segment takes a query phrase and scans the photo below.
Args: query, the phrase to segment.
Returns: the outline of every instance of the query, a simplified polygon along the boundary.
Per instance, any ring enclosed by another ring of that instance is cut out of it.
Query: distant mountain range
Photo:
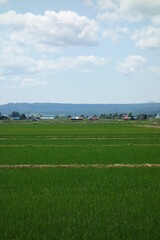
[[[74,116],[76,115],[80,115],[82,114],[87,116],[97,114],[97,115],[101,114],[118,113],[127,113],[132,112],[133,114],[148,113],[155,113],[160,114],[160,103],[154,103],[132,104],[73,104],[51,103],[8,103],[10,104],[0,105],[0,112],[4,114],[9,114],[13,112],[11,111],[17,111],[21,113],[29,114],[33,113],[50,114],[55,115],[53,116],[60,115],[65,116],[70,115]]]

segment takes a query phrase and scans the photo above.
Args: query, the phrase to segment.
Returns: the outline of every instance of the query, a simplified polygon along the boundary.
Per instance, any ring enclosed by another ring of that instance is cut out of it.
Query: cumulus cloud
[[[108,28],[103,31],[102,35],[103,37],[108,39],[112,41],[111,42],[115,44],[115,43],[119,43],[123,38],[123,35],[129,34],[129,29],[126,27],[122,27],[118,26],[114,28]]]
[[[141,29],[136,29],[133,34],[132,37],[132,38],[136,43],[137,46],[141,48],[159,48],[160,46],[160,27],[156,27],[151,25],[147,26],[146,26]]]
[[[160,1],[158,0],[138,0],[119,0],[119,7],[120,11],[128,20],[133,21],[139,21],[143,19],[145,17],[149,17],[157,15],[159,15],[160,9]]]
[[[62,11],[58,13],[51,11],[45,11],[44,15],[37,15],[30,13],[23,14],[19,14],[14,11],[10,11],[6,13],[0,14],[0,25],[5,28],[5,35],[8,31],[8,39],[12,42],[17,42],[21,43],[25,45],[33,45],[36,47],[52,46],[53,47],[78,46],[89,46],[98,44],[98,39],[97,35],[98,27],[96,21],[91,20],[84,16],[80,16],[74,12],[70,11]]]
[[[106,22],[108,24],[116,22],[119,22],[120,20],[120,16],[116,13],[118,12],[102,12],[104,13],[99,13],[97,16],[97,20],[100,21]]]
[[[0,81],[6,80],[5,79],[5,77],[4,76],[0,76]]]
[[[98,9],[103,10],[112,10],[118,7],[116,6],[115,2],[118,2],[114,0],[83,0],[84,5],[87,5],[95,8],[98,7]]]
[[[137,47],[144,48],[159,48],[160,46],[160,1],[156,0],[151,1],[149,0],[110,0],[94,0],[94,2],[100,11],[97,15],[97,19],[100,23],[102,22],[110,26],[103,31],[103,36],[110,39],[113,43],[117,43],[123,39],[122,32],[116,30],[115,24],[123,24],[127,22],[131,28],[133,22],[138,22],[143,21],[143,27],[135,29],[133,29],[133,34],[130,35],[131,39],[135,41]],[[114,26],[112,29],[110,25]]]
[[[160,15],[156,15],[158,16],[153,16],[151,19],[153,24],[156,26],[160,26]]]
[[[76,69],[83,72],[92,73],[95,69],[95,67],[102,66],[108,64],[109,60],[101,57],[97,57],[93,55],[86,56],[68,57],[61,57],[57,59],[34,59],[25,55],[20,53],[19,49],[7,48],[1,53],[3,53],[0,57],[0,81],[8,79],[12,83],[8,86],[12,87],[10,88],[29,87],[47,85],[47,81],[38,80],[42,76],[47,79],[47,74],[53,74],[57,72],[67,71],[71,70]],[[9,49],[12,51],[9,53]]]
[[[149,68],[149,71],[153,72],[159,75],[160,73],[160,66],[153,66]]]
[[[115,1],[111,0],[97,0],[97,3],[101,10],[105,10],[108,9],[106,10],[110,9],[113,10],[111,9],[116,9],[117,7],[115,3]]]
[[[84,5],[93,6],[94,2],[93,4],[93,0],[85,0],[83,1]]]
[[[66,71],[71,70],[76,68],[82,70],[91,70],[96,67],[98,66],[102,66],[108,64],[108,59],[103,58],[92,55],[87,56],[67,57],[62,57],[55,59],[41,58],[36,59],[29,56],[27,56],[27,54],[17,47],[8,46],[1,51],[0,60],[0,76],[32,76],[44,73],[42,74],[54,73],[58,71]]]
[[[40,85],[47,85],[47,82],[46,81],[42,81],[37,79],[31,78],[25,78],[21,80],[20,83],[20,87],[32,87]]]
[[[154,16],[159,15],[160,9],[160,1],[158,0],[152,0],[154,1],[148,0],[124,0],[96,0],[95,2],[100,9],[103,10],[110,11],[110,13],[118,14],[122,18],[129,21],[140,21],[145,17],[150,17]]]
[[[38,61],[38,71],[48,71],[53,72],[60,71],[64,71],[73,69],[78,68],[82,70],[85,69],[89,69],[89,70],[95,67],[96,66],[102,66],[108,64],[108,59],[98,57],[91,55],[90,56],[86,56],[70,57],[62,57],[59,59],[55,61],[56,60],[42,60]]]
[[[139,29],[134,30],[134,31],[131,37],[136,43],[137,46],[141,48],[159,48],[160,46],[160,17],[159,15],[155,15],[150,18],[151,20],[151,24],[149,25],[147,25]],[[158,9],[158,6],[157,7]],[[160,9],[159,10],[160,12]]]
[[[95,7],[100,10],[100,12],[97,16],[97,20],[103,21],[107,23],[120,21],[137,22],[144,20],[146,18],[150,19],[151,18],[155,16],[159,16],[160,10],[160,1],[158,0],[152,0],[154,1],[148,0],[98,0],[85,0],[85,2],[89,2],[91,3],[87,5],[93,6],[97,6]]]
[[[3,4],[7,4],[8,2],[8,0],[0,0],[0,5]]]
[[[133,55],[128,57],[122,61],[118,62],[116,65],[116,70],[122,73],[123,74],[129,74],[139,72],[142,70],[142,66],[144,62],[145,64],[146,58],[143,57],[139,55]]]
[[[28,74],[32,74],[36,73],[37,69],[37,64],[35,60],[31,58],[23,56],[24,55],[17,55],[13,54],[5,55],[6,54],[0,56],[0,74],[4,76],[11,75],[15,75],[19,74],[21,75]]]
[[[16,88],[31,87],[41,86],[48,85],[47,81],[36,79],[38,78],[26,77],[21,77],[17,75],[18,76],[13,77],[11,81],[11,85],[10,83],[9,88]]]
[[[111,42],[115,44],[115,43],[119,43],[122,39],[121,35],[118,33],[116,29],[112,28],[107,28],[109,29],[104,30],[102,34],[104,38],[106,38],[110,40],[111,40]]]

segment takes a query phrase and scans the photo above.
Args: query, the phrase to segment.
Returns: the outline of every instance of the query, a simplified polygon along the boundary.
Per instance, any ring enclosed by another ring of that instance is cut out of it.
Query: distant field
[[[160,129],[135,126],[131,126],[126,124],[84,124],[41,124],[12,124],[0,125],[0,164],[78,164],[96,164],[129,163],[133,164],[150,163],[160,163]]]
[[[159,206],[160,192],[160,168],[123,168],[119,169],[113,168],[106,169],[82,168],[27,169],[0,169],[0,239],[6,240],[35,239],[96,239],[160,239],[160,210]],[[160,128],[141,124],[111,122],[98,124],[99,123],[59,123],[0,123],[0,165],[31,164],[73,164],[77,165],[98,164],[160,164]]]

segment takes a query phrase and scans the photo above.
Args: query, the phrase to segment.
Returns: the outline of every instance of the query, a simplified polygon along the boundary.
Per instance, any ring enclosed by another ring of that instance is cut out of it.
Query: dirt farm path
[[[33,164],[29,164],[11,165],[0,165],[0,169],[12,169],[29,168],[100,168],[98,169],[105,168],[140,168],[160,168],[160,164],[151,164],[145,163],[147,164],[46,164],[48,165],[44,164],[39,165]]]

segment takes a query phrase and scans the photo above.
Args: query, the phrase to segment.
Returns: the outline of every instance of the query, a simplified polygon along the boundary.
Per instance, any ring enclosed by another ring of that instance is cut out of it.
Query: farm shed
[[[83,117],[71,117],[71,121],[79,121],[80,119],[80,121],[84,119]]]

